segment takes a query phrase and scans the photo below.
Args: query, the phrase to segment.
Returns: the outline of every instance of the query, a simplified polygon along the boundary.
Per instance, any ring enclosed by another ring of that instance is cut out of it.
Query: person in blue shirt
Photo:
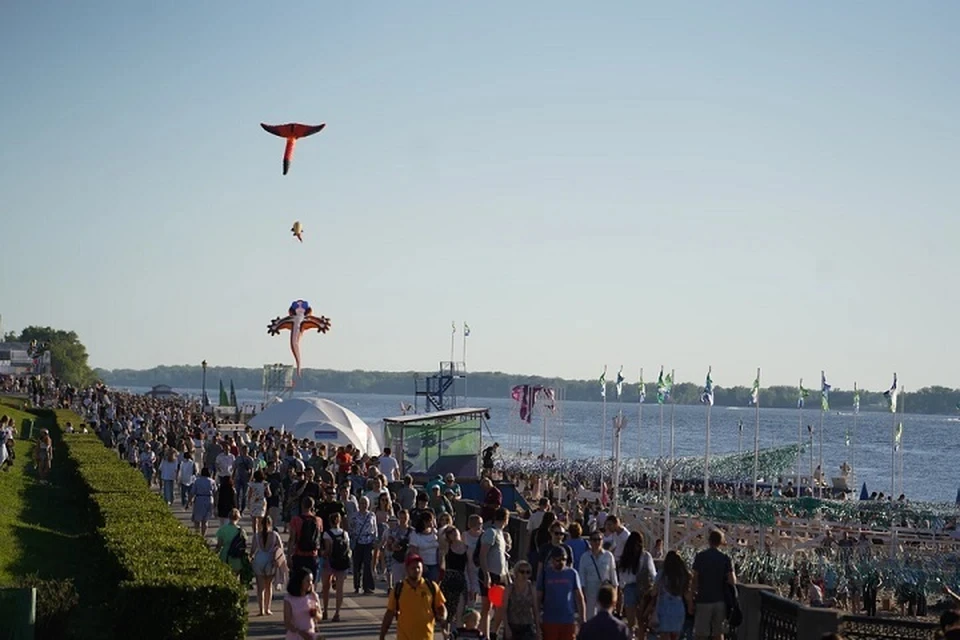
[[[542,620],[543,640],[574,640],[577,630],[576,623],[578,614],[581,621],[585,616],[585,602],[579,576],[575,569],[566,566],[566,551],[561,547],[555,547],[550,553],[548,566],[543,566],[538,586],[539,597],[542,603]]]
[[[577,640],[632,640],[632,634],[628,626],[613,616],[613,611],[616,605],[616,588],[611,585],[604,585],[598,590],[597,601],[597,614],[582,625],[577,636]]]

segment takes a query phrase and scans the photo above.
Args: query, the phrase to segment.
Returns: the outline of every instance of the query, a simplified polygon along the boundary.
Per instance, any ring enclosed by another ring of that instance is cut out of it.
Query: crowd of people
[[[457,519],[462,489],[453,475],[432,477],[420,486],[404,474],[388,447],[381,456],[367,456],[353,447],[298,440],[281,429],[224,431],[197,403],[178,398],[153,398],[117,392],[100,385],[82,390],[67,390],[51,384],[35,400],[41,404],[71,405],[85,420],[76,430],[91,429],[158,490],[167,504],[188,510],[196,531],[205,536],[210,522],[216,523],[213,549],[238,577],[248,569],[256,579],[260,616],[273,616],[274,592],[284,590],[282,619],[287,638],[317,639],[325,621],[342,620],[344,592],[387,595],[380,633],[383,639],[394,624],[400,639],[432,639],[435,628],[462,638],[502,637],[508,640],[590,640],[605,637],[677,640],[684,638],[720,638],[739,623],[736,574],[721,531],[711,531],[708,546],[688,564],[675,550],[664,553],[660,539],[648,549],[642,533],[630,530],[598,500],[580,499],[576,486],[557,479],[536,479],[537,509],[528,515],[526,535],[515,541],[510,534],[510,515],[493,480],[496,448],[484,452],[480,511]],[[796,591],[819,586],[825,599],[832,590],[798,569]]]

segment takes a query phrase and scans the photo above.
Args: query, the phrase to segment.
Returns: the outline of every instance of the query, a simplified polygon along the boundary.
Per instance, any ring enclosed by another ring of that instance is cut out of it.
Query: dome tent
[[[248,422],[248,426],[257,429],[278,428],[283,427],[296,438],[307,438],[311,440],[339,445],[352,444],[362,452],[372,456],[378,456],[382,453],[379,443],[372,429],[353,412],[330,400],[319,398],[298,398],[272,404]]]

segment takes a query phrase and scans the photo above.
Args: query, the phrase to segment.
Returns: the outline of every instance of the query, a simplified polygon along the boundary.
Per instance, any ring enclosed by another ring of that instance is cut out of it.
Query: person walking
[[[709,535],[709,548],[699,552],[695,557],[693,565],[692,585],[695,601],[694,635],[699,639],[723,640],[727,618],[728,589],[735,590],[737,584],[732,562],[729,556],[720,550],[724,542],[724,536],[721,530],[712,530]]]
[[[633,635],[628,625],[614,617],[613,612],[616,606],[616,588],[611,585],[604,585],[599,589],[596,600],[597,608],[596,615],[583,624],[577,636],[577,640],[632,640]]]
[[[543,640],[573,640],[576,634],[576,626],[577,614],[581,620],[586,619],[585,603],[579,575],[575,570],[565,565],[566,559],[564,550],[558,547],[553,549],[549,558],[549,566],[543,567],[540,577],[541,583],[538,589],[539,597],[542,602],[542,626]]]
[[[390,592],[379,635],[379,640],[384,640],[394,619],[397,619],[397,640],[433,640],[435,623],[445,624],[447,614],[443,593],[435,583],[424,578],[424,565],[420,556],[411,554],[405,561],[406,578],[396,583]]]

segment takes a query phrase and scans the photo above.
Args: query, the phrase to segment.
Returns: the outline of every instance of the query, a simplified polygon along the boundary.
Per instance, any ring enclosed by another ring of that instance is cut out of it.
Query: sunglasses
[[[525,570],[519,570],[518,573],[522,575],[530,575],[532,571],[528,570],[524,569]]]

